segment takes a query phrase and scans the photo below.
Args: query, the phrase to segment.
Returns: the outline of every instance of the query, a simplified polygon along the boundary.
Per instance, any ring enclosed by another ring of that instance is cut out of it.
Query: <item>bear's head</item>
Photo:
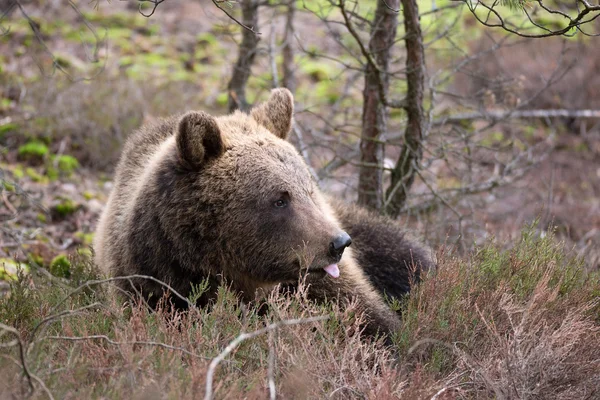
[[[259,285],[294,282],[307,273],[313,278],[330,276],[337,277],[339,273],[338,266],[351,239],[341,228],[334,214],[320,192],[306,164],[295,148],[286,140],[292,127],[293,97],[287,89],[274,89],[267,102],[257,106],[248,114],[237,112],[227,116],[216,118],[202,112],[189,112],[180,118],[175,135],[175,150],[171,162],[172,168],[165,169],[159,180],[174,200],[163,214],[171,221],[172,236],[177,236],[177,242],[186,247],[178,250],[186,254],[189,261],[198,265],[210,265],[213,273],[221,273],[235,283],[236,279],[251,279]]]

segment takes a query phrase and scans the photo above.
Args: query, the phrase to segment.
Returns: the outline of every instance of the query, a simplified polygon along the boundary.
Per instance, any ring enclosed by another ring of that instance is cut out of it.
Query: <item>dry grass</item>
[[[265,398],[274,392],[281,398],[369,398],[452,399],[456,398],[539,399],[595,399],[600,393],[600,288],[598,275],[586,274],[578,263],[565,257],[551,237],[538,239],[528,230],[511,251],[500,251],[492,243],[483,247],[468,262],[440,253],[440,268],[401,304],[405,325],[395,338],[396,348],[385,348],[381,343],[366,341],[356,334],[361,317],[350,306],[312,304],[305,299],[303,290],[292,297],[273,293],[260,314],[253,306],[240,305],[234,294],[225,288],[220,289],[218,299],[210,310],[193,309],[184,313],[168,311],[149,312],[143,305],[129,306],[120,304],[100,285],[75,291],[74,286],[96,276],[89,264],[74,275],[74,282],[51,283],[44,279],[23,276],[12,284],[11,296],[0,300],[0,319],[19,333],[19,337],[2,328],[0,362],[0,397],[26,397],[33,385],[33,398],[80,398],[198,398],[204,396],[209,365],[240,334],[264,330],[239,341],[214,369],[213,392],[216,398]],[[22,359],[18,351],[19,343],[25,349]],[[23,361],[30,376],[24,376]],[[324,322],[313,317],[328,316]]]
[[[586,274],[581,263],[565,257],[551,237],[539,239],[529,229],[511,251],[501,252],[489,244],[476,252],[469,262],[444,256],[437,274],[429,278],[409,300],[404,313],[405,325],[397,339],[404,361],[429,370],[434,376],[446,381],[445,385],[461,384],[459,391],[475,398],[524,399],[562,398],[566,399],[593,398],[600,393],[600,347],[598,343],[600,330],[599,276]]]

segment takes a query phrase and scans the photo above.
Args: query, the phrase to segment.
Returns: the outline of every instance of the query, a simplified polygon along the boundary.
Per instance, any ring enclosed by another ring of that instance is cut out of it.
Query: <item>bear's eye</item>
[[[280,199],[274,202],[274,206],[277,208],[283,208],[287,207],[288,203],[288,201],[284,199]]]
[[[277,200],[272,203],[275,208],[284,208],[288,207],[290,201],[290,197],[289,192],[285,191],[284,192],[280,192]]]

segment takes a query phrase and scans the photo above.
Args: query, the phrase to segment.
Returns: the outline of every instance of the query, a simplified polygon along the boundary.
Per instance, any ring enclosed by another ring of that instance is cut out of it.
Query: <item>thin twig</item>
[[[237,24],[243,28],[255,34],[256,35],[260,35],[262,34],[254,29],[257,27],[250,27],[246,25],[237,19],[226,10],[219,5],[225,0],[212,0],[213,4],[229,17],[232,20]]]
[[[453,0],[465,3],[470,11],[477,21],[487,27],[493,27],[500,28],[508,32],[522,37],[531,38],[541,38],[553,36],[572,36],[578,31],[587,36],[596,36],[600,35],[587,33],[582,30],[581,26],[591,22],[600,16],[600,5],[592,5],[588,2],[584,0],[579,0],[584,7],[576,16],[572,17],[565,13],[550,9],[543,5],[541,1],[537,2],[543,10],[551,14],[559,14],[570,22],[562,28],[555,30],[551,30],[533,21],[528,11],[524,8],[524,12],[529,22],[536,28],[542,29],[543,33],[535,34],[531,34],[523,32],[522,27],[517,27],[506,19],[494,8],[501,4],[496,1],[490,6],[481,1]],[[485,18],[477,13],[478,6],[487,10]],[[569,34],[570,29],[575,29],[575,31]],[[491,19],[498,22],[490,22]]]
[[[514,118],[514,119],[521,118],[585,118],[600,119],[600,110],[587,109],[583,110],[555,109],[542,109],[538,110],[489,110],[482,113],[480,112],[465,113],[450,115],[446,117],[442,117],[434,121],[434,125],[442,125],[446,123],[458,122],[466,120],[475,120],[479,119],[496,121]]]
[[[4,324],[0,322],[0,329],[13,334],[16,338],[11,344],[17,345],[19,350],[19,356],[23,373],[27,380],[31,392],[32,394],[35,389],[32,382],[32,375],[29,370],[25,358],[25,354],[23,342],[22,342],[19,331],[12,327]]]
[[[269,348],[268,367],[268,384],[270,396],[270,400],[276,400],[276,388],[274,375],[275,365],[275,348],[274,337],[275,333],[274,331],[270,331],[268,336],[269,340],[269,345],[268,343]]]
[[[52,61],[52,74],[57,70],[63,73],[71,82],[89,81],[97,77],[104,70],[105,64],[100,67],[92,76],[86,77],[76,78],[63,67],[46,43],[37,23],[31,18],[25,9],[20,0],[14,0],[14,1],[24,19],[27,21],[37,41],[48,56]],[[84,16],[73,2],[69,1],[70,5],[77,14],[82,18],[85,25],[95,38],[95,47],[94,54],[96,54],[101,41],[92,24],[86,20]],[[45,75],[43,66],[36,61],[41,73]]]
[[[456,354],[458,354],[469,367],[473,368],[475,372],[479,374],[488,386],[489,388],[493,390],[497,400],[503,400],[506,398],[500,388],[494,383],[490,377],[484,370],[477,360],[465,351],[458,348],[456,343],[453,345],[436,339],[428,338],[420,339],[412,346],[408,349],[408,355],[411,355],[418,348],[424,345],[436,345],[444,347]]]
[[[307,147],[305,143],[301,129],[297,124],[293,124],[292,131],[296,137],[300,153],[304,159],[308,168],[310,173],[318,183],[320,179],[319,176],[311,165],[310,161],[310,157],[307,151]]]
[[[57,319],[59,319],[65,316],[72,316],[89,309],[98,307],[103,304],[96,302],[91,304],[90,304],[74,310],[66,310],[59,313],[51,315],[45,318],[36,325],[32,330],[29,336],[29,343],[27,353],[28,355],[34,343],[35,343],[34,338],[38,330],[47,324]]]
[[[2,199],[4,203],[9,210],[14,216],[15,218],[18,214],[18,212],[16,208],[10,202],[6,194],[6,191],[2,190],[1,193]]]
[[[166,0],[140,0],[140,2],[138,10],[141,15],[147,18],[151,17],[155,12],[155,11],[160,4]],[[142,7],[143,3],[149,3],[153,4],[153,6],[152,10],[148,13],[147,14],[143,12]]]
[[[213,399],[213,385],[214,373],[220,362],[222,362],[226,356],[230,354],[236,347],[244,341],[274,330],[279,329],[280,327],[314,322],[327,320],[330,316],[317,316],[319,317],[314,317],[299,319],[292,319],[275,322],[261,329],[248,333],[242,333],[232,341],[229,344],[219,355],[212,360],[207,371],[206,384],[205,400],[209,400]]]

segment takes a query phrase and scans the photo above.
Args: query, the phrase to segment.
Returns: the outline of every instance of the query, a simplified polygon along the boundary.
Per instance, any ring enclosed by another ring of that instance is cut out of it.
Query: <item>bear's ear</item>
[[[288,89],[282,88],[278,88],[271,91],[270,97],[266,103],[263,103],[251,110],[251,115],[257,122],[265,127],[271,132],[282,139],[286,139],[291,129],[294,105],[292,93]]]
[[[200,111],[194,111],[184,114],[180,119],[176,136],[176,141],[178,153],[180,158],[186,166],[193,167],[199,167],[207,161],[219,157],[224,151],[225,146],[222,140],[221,133],[215,118],[207,113]]]

